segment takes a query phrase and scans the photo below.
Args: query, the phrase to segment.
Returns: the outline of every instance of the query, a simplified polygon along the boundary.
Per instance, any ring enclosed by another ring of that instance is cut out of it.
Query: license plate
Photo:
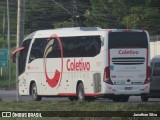
[[[125,87],[125,90],[132,90],[132,87]]]
[[[117,81],[116,84],[119,85],[124,85],[126,83],[123,81]]]

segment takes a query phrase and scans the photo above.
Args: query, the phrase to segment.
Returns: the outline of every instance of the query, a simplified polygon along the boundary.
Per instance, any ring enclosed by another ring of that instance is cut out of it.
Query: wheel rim
[[[79,93],[79,97],[82,101],[83,97],[82,93],[83,95],[82,90],[80,87]]]
[[[37,94],[37,90],[35,85],[32,90],[32,96],[35,100]]]
[[[84,99],[84,93],[83,86],[84,85],[80,84],[78,90],[78,97],[80,101],[83,101]]]

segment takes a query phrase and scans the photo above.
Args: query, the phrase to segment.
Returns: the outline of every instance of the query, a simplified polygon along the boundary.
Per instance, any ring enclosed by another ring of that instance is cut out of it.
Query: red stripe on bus
[[[75,93],[58,93],[58,96],[77,96],[77,94]],[[102,94],[96,93],[86,93],[85,96],[98,96]]]
[[[77,96],[76,93],[59,93],[58,96]]]

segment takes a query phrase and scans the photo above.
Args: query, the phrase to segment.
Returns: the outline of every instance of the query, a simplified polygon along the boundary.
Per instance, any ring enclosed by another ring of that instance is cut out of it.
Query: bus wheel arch
[[[31,81],[30,86],[30,95],[31,95],[33,100],[36,101],[41,101],[42,97],[43,96],[39,96],[37,90],[37,85],[35,81]]]
[[[82,81],[80,79],[77,83],[76,89],[76,93],[77,95],[78,101],[85,101],[85,96],[84,85]]]

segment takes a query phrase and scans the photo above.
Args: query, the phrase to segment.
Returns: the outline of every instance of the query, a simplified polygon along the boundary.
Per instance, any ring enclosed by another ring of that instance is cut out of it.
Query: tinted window
[[[44,47],[45,47],[47,41],[45,37],[45,39],[43,38],[38,38],[36,39],[35,39],[34,43],[32,45],[31,52],[30,53],[29,62],[33,61],[35,59],[39,58],[43,58]]]
[[[22,44],[22,47],[26,48],[20,52],[19,59],[19,66],[18,64],[19,68],[19,74],[23,73],[25,69],[26,61],[29,48],[31,41],[31,39],[27,39],[29,40],[25,40]]]
[[[66,57],[93,57],[99,54],[100,53],[101,45],[101,41],[100,36],[79,36],[77,37],[61,37],[60,39],[62,44],[63,50],[63,56]],[[47,45],[51,43],[48,42],[54,43],[50,45],[49,45],[52,49],[52,51],[48,53],[47,58],[60,58],[61,54],[60,53],[60,48],[59,44],[57,40],[54,40],[54,42],[50,42],[53,40],[47,40],[47,38],[41,38],[39,39],[35,39],[35,41],[32,46],[30,56],[30,62],[35,59],[38,58],[43,58],[44,52],[46,48]]]
[[[60,38],[61,40],[62,45],[63,47],[63,51],[64,57],[93,57],[99,54],[100,52],[101,47],[101,43],[100,36],[80,36],[76,37],[64,37]],[[60,57],[60,48],[57,40],[55,40],[53,45],[53,49],[51,53],[48,57],[54,58],[59,57]]]
[[[109,33],[109,48],[148,48],[147,36],[145,32],[113,32]]]

